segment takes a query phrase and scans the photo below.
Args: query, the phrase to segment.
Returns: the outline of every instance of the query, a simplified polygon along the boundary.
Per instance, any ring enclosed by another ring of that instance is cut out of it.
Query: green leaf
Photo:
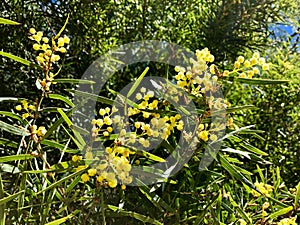
[[[300,196],[300,182],[299,182],[296,188],[297,190],[296,189],[295,203],[294,201],[295,209],[297,209],[298,208]]]
[[[3,138],[0,138],[0,144],[2,144],[9,147],[17,148],[18,147],[18,143],[15,142],[11,140]]]
[[[238,106],[232,107],[225,109],[214,111],[210,114],[213,116],[225,113],[229,114],[230,113],[238,112],[243,110],[254,109],[252,110],[259,109],[256,106],[252,105],[245,105],[243,106]]]
[[[139,85],[142,80],[148,71],[149,70],[149,66],[148,68],[147,66],[143,72],[139,77],[134,83],[133,85],[128,92],[126,97],[129,98],[134,92]]]
[[[30,134],[29,132],[20,128],[13,126],[2,121],[0,121],[0,129],[1,129],[16,135],[27,136],[31,135]]]
[[[293,206],[288,206],[288,207],[281,209],[278,211],[269,215],[270,220],[271,219],[274,219],[278,217],[286,214],[293,210]]]
[[[0,225],[5,225],[5,219],[6,215],[5,210],[6,206],[5,208],[6,205],[5,204],[1,206],[0,209]],[[4,191],[2,179],[1,172],[0,173],[0,199],[4,198],[5,194],[4,196]]]
[[[4,156],[0,157],[0,163],[13,161],[18,160],[26,160],[34,158],[34,156],[30,154],[22,154],[18,155]]]
[[[16,119],[22,122],[23,121],[22,117],[14,113],[5,111],[0,111],[0,115],[2,115],[10,117],[14,119]]]
[[[23,190],[19,192],[4,198],[1,198],[0,200],[0,204],[1,208],[0,206],[1,209],[2,205],[10,201],[26,191]]]
[[[28,66],[32,66],[42,68],[38,65],[34,64],[27,60],[20,57],[16,56],[12,54],[1,51],[0,50],[0,55],[4,56],[21,63]]]
[[[0,97],[0,102],[5,101],[17,101],[20,99],[13,97]]]
[[[193,224],[202,224],[202,223],[204,219],[207,214],[206,214],[209,209],[212,205],[213,204],[217,201],[218,197],[218,195],[216,195],[216,196],[212,198],[212,199],[206,206],[201,213],[197,215],[197,218]],[[229,209],[231,208],[229,207],[228,207]]]
[[[19,171],[18,167],[8,164],[2,163],[4,164],[0,164],[0,173],[1,171],[10,173],[15,174],[20,172],[20,169]]]
[[[223,151],[234,153],[239,154],[249,159],[251,159],[250,153],[251,155],[251,153],[239,150],[237,150],[232,148],[226,147],[228,148],[222,149],[220,150]]]
[[[71,166],[70,162],[62,162],[51,166],[50,169],[40,170],[33,170],[23,171],[23,173],[36,174],[52,172],[62,172],[60,171],[66,172],[67,169]]]
[[[54,38],[55,39],[59,38],[61,34],[64,30],[68,22],[69,18],[69,13],[68,16],[65,22],[65,23],[61,29],[56,35]]]
[[[61,108],[57,108],[57,110],[61,115],[62,117],[69,127],[73,126],[72,125],[72,122],[71,121]]]
[[[168,205],[164,200],[153,191],[152,193],[150,189],[150,188],[141,181],[139,180],[136,181],[139,183],[139,188],[140,190],[152,204],[162,211],[163,211],[163,208],[169,211],[170,212],[175,212],[175,210]]]
[[[256,164],[257,170],[259,174],[261,180],[265,185],[265,182],[266,184],[265,179],[263,175],[262,171],[259,166],[260,165]]]
[[[85,145],[84,141],[80,135],[80,134],[77,133],[77,136],[82,139],[80,142],[72,135],[70,133],[64,126],[62,126],[64,130],[73,141],[76,145],[78,149],[82,150],[86,144]],[[80,143],[81,142],[83,143]]]
[[[279,84],[288,83],[291,81],[287,80],[280,80],[264,79],[257,79],[241,78],[236,78],[234,79],[238,82],[249,84],[256,85],[262,85],[275,84]]]
[[[120,106],[120,107],[123,105],[119,104],[118,103],[118,102],[107,98],[102,96],[100,96],[86,92],[76,90],[68,89],[64,89],[70,92],[72,92],[76,95],[83,97],[87,99],[89,99],[106,104],[111,105],[116,104],[116,106]]]
[[[7,19],[1,17],[0,20],[0,24],[17,25],[20,25],[20,23]]]
[[[62,183],[68,180],[69,180],[74,177],[78,175],[87,169],[88,168],[83,168],[85,169],[82,169],[76,172],[65,177],[58,181],[53,183],[46,188],[36,193],[36,195],[38,195],[44,192],[56,187]]]
[[[118,207],[111,205],[106,206],[114,212],[120,215],[124,216],[128,216],[136,219],[145,223],[148,223],[156,225],[163,225],[163,223],[161,223],[158,221],[147,216],[134,212],[130,211],[126,211],[118,208]]]
[[[129,99],[121,94],[110,89],[109,90],[112,94],[116,95],[116,99],[117,97],[121,103],[117,101],[115,101],[119,103],[119,105],[124,106],[125,104],[125,103],[129,105],[134,108],[139,108],[138,104],[137,104],[133,101]]]
[[[246,126],[233,131],[227,134],[221,138],[216,141],[217,142],[219,142],[228,138],[241,131],[246,130],[252,127],[254,127],[254,125],[248,125],[250,126]]]
[[[66,221],[74,216],[75,215],[71,214],[67,216],[53,221],[45,224],[46,225],[58,225],[63,223],[66,222]]]
[[[262,156],[266,156],[269,154],[267,153],[266,153],[255,147],[243,141],[243,143],[239,143],[239,145],[243,147],[249,151]]]
[[[230,202],[240,215],[247,223],[247,224],[251,224],[251,220],[248,216],[246,212],[235,202],[231,195],[229,195],[229,198]]]
[[[74,79],[70,79],[62,78],[60,79],[54,79],[53,82],[60,83],[65,83],[76,84],[80,83],[78,84],[95,84],[96,82],[90,80]]]
[[[50,99],[55,99],[60,100],[64,102],[69,105],[69,106],[74,107],[74,105],[69,98],[66,97],[58,94],[50,94],[48,95]]]
[[[224,154],[220,153],[218,154],[219,160],[223,168],[227,171],[228,171],[231,176],[244,183],[253,189],[259,192],[255,186],[239,172],[235,169],[235,167],[230,164],[223,155]]]
[[[150,153],[146,151],[135,149],[130,148],[130,150],[134,151],[137,154],[145,157],[154,161],[161,162],[166,162],[165,159],[164,159],[160,157]]]
[[[47,132],[43,138],[44,139],[45,139],[49,136],[64,122],[64,117],[63,119],[62,117],[58,119],[47,131]],[[66,114],[67,116],[71,116],[76,109],[75,108],[71,108],[73,109],[68,110]],[[56,110],[57,112],[57,109]]]
[[[68,184],[67,190],[66,188],[65,194],[67,194],[74,189],[75,186],[81,181],[81,177],[79,176],[75,178],[69,186]]]
[[[267,199],[274,202],[278,204],[279,206],[284,207],[288,207],[288,205],[283,203],[283,202],[280,201],[268,195],[268,196],[265,197],[269,198]]]
[[[79,150],[72,149],[55,141],[51,140],[49,140],[43,139],[41,142],[41,144],[46,145],[51,147],[56,148],[62,151],[69,153],[78,153]]]

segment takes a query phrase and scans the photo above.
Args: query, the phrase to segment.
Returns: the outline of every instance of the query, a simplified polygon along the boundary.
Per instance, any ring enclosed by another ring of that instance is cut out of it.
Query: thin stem
[[[101,208],[103,221],[103,225],[106,225],[105,211],[104,206],[104,196],[103,189],[104,188],[100,187],[101,191],[100,189],[101,193]]]

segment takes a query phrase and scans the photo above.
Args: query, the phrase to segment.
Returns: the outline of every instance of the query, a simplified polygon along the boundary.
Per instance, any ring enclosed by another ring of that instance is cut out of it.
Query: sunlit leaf
[[[20,25],[20,23],[7,19],[3,18],[0,18],[0,24],[16,25]]]

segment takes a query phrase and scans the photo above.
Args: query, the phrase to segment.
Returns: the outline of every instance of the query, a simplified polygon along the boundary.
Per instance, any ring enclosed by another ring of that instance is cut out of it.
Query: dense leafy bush
[[[282,2],[196,1],[184,1],[179,5],[173,2],[121,1],[96,3],[75,1],[29,3],[24,6],[32,11],[23,13],[20,2],[4,2],[3,16],[12,6],[17,20],[25,23],[20,26],[1,18],[6,44],[2,48],[3,70],[7,71],[1,79],[8,84],[1,98],[0,209],[0,224],[242,224],[298,224],[300,199],[298,139],[299,98],[298,65],[297,52],[293,53],[289,46],[276,48],[276,54],[269,50],[262,54],[257,51],[238,56],[247,48],[253,49],[261,47],[269,34],[267,19],[275,19],[283,9]],[[92,90],[97,90],[95,76],[88,80],[77,80],[94,59],[114,46],[132,41],[153,38],[175,42],[196,51],[194,57],[187,61],[183,60],[175,67],[153,62],[144,62],[131,65],[118,72],[106,84],[100,96]],[[173,159],[174,168],[181,168],[171,176],[163,176],[168,164],[154,170],[152,166],[169,160],[169,156]],[[88,109],[81,106],[91,99],[97,99],[96,107],[91,114],[87,114]],[[85,85],[89,91],[83,92],[75,91],[79,83]],[[133,84],[125,92],[119,93],[130,80]],[[89,122],[87,126],[82,126],[76,119]],[[221,90],[225,98],[213,96]],[[31,27],[32,21],[36,21],[38,31]],[[156,90],[150,90],[143,80],[152,85]],[[74,10],[67,19],[66,14],[70,9]],[[154,80],[157,75],[167,80]],[[73,99],[74,95],[80,95],[80,100]],[[43,12],[44,18],[34,12]],[[99,151],[101,143],[105,151]],[[152,139],[157,145],[153,146]]]

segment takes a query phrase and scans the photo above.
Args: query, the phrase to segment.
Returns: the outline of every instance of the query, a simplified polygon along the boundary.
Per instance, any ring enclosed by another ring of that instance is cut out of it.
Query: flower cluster
[[[297,225],[296,221],[297,217],[295,216],[296,217],[289,218],[285,218],[281,220],[276,224],[278,225]]]
[[[29,31],[31,35],[29,38],[37,43],[33,44],[33,49],[40,52],[38,56],[36,58],[37,62],[43,67],[46,72],[46,76],[43,80],[39,80],[39,82],[43,90],[44,91],[48,92],[50,89],[50,85],[54,83],[53,82],[54,77],[58,74],[49,73],[49,72],[52,68],[52,64],[59,61],[60,59],[60,55],[56,53],[66,53],[67,49],[66,51],[65,45],[70,43],[70,39],[66,36],[62,37],[58,37],[56,36],[51,39],[51,44],[49,44],[50,41],[48,37],[43,36],[43,32],[42,31],[38,31],[38,32],[33,28],[32,27]]]
[[[32,140],[36,143],[39,143],[41,139],[46,133],[47,131],[45,127],[43,126],[41,126],[37,127],[36,125],[32,125],[32,127],[31,125],[29,129],[30,131]]]
[[[179,113],[159,114],[159,108],[166,109],[163,107],[170,107],[171,103],[167,102],[160,104],[164,101],[155,97],[154,92],[143,87],[141,87],[134,96],[137,102],[134,107],[124,107],[125,111],[123,116],[119,114],[119,109],[114,106],[112,107],[101,108],[98,112],[98,118],[91,121],[92,126],[91,133],[92,141],[102,140],[106,146],[106,152],[100,156],[98,155],[93,155],[92,151],[87,151],[85,155],[85,159],[90,160],[97,160],[97,166],[94,167],[94,173],[86,173],[82,175],[82,181],[88,182],[91,176],[96,176],[97,182],[112,188],[116,187],[118,182],[122,184],[121,186],[124,190],[125,186],[133,181],[130,175],[131,167],[130,156],[135,154],[137,150],[148,150],[150,147],[150,138],[167,140],[175,129],[181,131],[184,124]],[[76,156],[73,161],[79,160]],[[112,144],[112,136],[114,136]]]
[[[112,134],[113,129],[111,125],[113,124],[113,120],[111,118],[112,114],[118,111],[119,110],[115,107],[112,107],[112,109],[108,107],[104,108],[106,109],[101,108],[99,111],[99,115],[102,117],[98,119],[93,119],[91,123],[92,123],[93,126],[92,131],[92,136],[94,140],[100,134],[106,137],[110,135],[111,132]],[[115,120],[115,122],[119,122],[117,121]]]
[[[214,57],[206,47],[202,50],[196,50],[196,54],[197,60],[191,58],[189,62],[193,65],[186,68],[179,66],[175,66],[175,70],[178,74],[175,77],[178,86],[184,90],[196,96],[199,96],[206,93],[211,90],[214,90],[218,77],[217,75],[214,75],[214,70],[212,69],[216,66],[212,65],[210,67],[210,71],[208,71],[208,63],[212,63],[214,61]]]
[[[91,177],[95,177],[97,182],[104,186],[108,186],[112,188],[116,188],[118,181],[122,184],[120,188],[125,189],[127,184],[129,184],[132,182],[132,178],[129,174],[131,169],[131,165],[129,159],[129,154],[135,154],[127,148],[122,146],[114,145],[113,147],[107,147],[105,152],[100,158],[96,156],[89,150],[86,152],[85,157],[88,160],[96,160],[98,165],[94,168],[90,168],[87,172],[82,174],[81,178],[83,182],[88,182]],[[76,162],[82,160],[82,157],[75,155],[72,157],[72,161]],[[82,169],[87,166],[82,165],[77,167],[77,171]]]
[[[154,99],[154,91],[147,91],[147,88],[142,87],[139,92],[135,95],[136,100],[140,101],[137,108],[129,107],[128,110],[128,116],[131,117],[139,118],[139,115],[141,115],[141,119],[146,119],[151,122],[148,123],[136,121],[133,125],[133,129],[135,129],[136,133],[140,133],[140,137],[144,136],[157,138],[159,136],[166,141],[175,127],[178,130],[182,130],[184,125],[182,120],[180,114],[170,115],[166,115],[162,116],[161,114],[157,113],[159,101],[158,99]],[[164,101],[164,106],[170,106],[171,104],[170,102]],[[142,137],[139,141],[146,148]],[[176,101],[179,99],[175,99]]]
[[[214,93],[219,90],[219,86],[218,81],[220,77],[216,67],[212,62],[214,61],[214,57],[207,48],[200,50],[196,50],[196,59],[190,59],[190,63],[193,65],[186,68],[180,66],[176,66],[174,70],[178,73],[175,77],[178,86],[183,89],[183,90],[200,99],[202,99],[206,102],[210,109],[204,113],[200,119],[200,121],[211,115],[211,110],[220,110],[228,108],[229,103],[224,101],[224,99],[214,97]],[[208,124],[204,124],[200,123],[198,129],[198,136],[199,140],[208,141],[209,139],[215,142],[218,138],[216,134],[212,134],[212,126]]]
[[[60,56],[58,54],[54,54],[58,52],[62,53],[66,53],[66,49],[64,46],[65,44],[69,44],[70,40],[67,36],[61,37],[60,36],[56,42],[54,38],[52,38],[52,46],[49,45],[49,38],[47,37],[43,37],[43,32],[41,31],[35,32],[37,31],[33,28],[32,28],[28,31],[32,34],[29,38],[32,40],[35,40],[36,42],[37,43],[33,44],[33,49],[37,51],[43,51],[37,56],[36,60],[47,70],[49,70],[51,66],[51,64],[60,60]]]
[[[25,119],[27,119],[29,117],[34,118],[35,116],[35,112],[37,109],[37,108],[36,104],[28,104],[28,101],[26,100],[22,100],[21,103],[23,104],[19,105],[18,105],[14,108],[18,111],[20,111],[25,110],[26,112],[22,114],[22,118]]]
[[[239,56],[235,62],[234,63],[234,69],[231,71],[225,70],[223,73],[224,76],[228,76],[228,75],[237,73],[240,78],[250,78],[250,80],[253,76],[261,74],[260,73],[260,69],[263,70],[269,70],[270,66],[270,63],[266,63],[266,62],[265,58],[261,57],[260,56],[259,52],[254,52],[251,58],[246,60],[243,56]]]
[[[255,182],[254,184],[257,189],[263,194],[267,196],[269,196],[269,192],[270,194],[273,190],[273,186],[269,185],[270,184],[265,184],[261,182]],[[258,192],[254,190],[251,190],[251,192],[254,197],[258,197],[262,195]]]

